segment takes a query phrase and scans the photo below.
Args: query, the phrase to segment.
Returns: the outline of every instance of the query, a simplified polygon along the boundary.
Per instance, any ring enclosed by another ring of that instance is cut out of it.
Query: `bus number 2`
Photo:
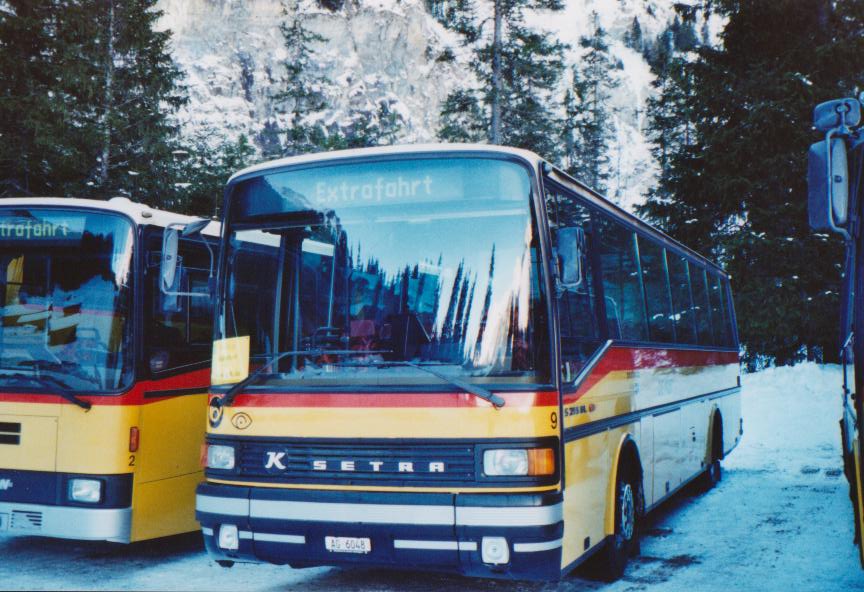
[[[135,455],[130,455],[129,458],[128,466],[130,467],[134,467],[135,465]]]

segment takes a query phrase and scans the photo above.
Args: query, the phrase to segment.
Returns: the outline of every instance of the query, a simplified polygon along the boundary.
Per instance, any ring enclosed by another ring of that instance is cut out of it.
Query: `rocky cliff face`
[[[338,83],[341,92],[325,116],[327,122],[342,121],[349,112],[366,111],[373,114],[382,102],[403,121],[401,142],[435,141],[441,102],[455,86],[473,78],[467,63],[472,57],[458,46],[458,40],[427,14],[423,0],[353,0],[337,12],[329,12],[306,0],[297,7],[307,18],[306,25],[327,40],[316,50],[319,70]],[[284,0],[161,0],[158,7],[165,12],[161,25],[173,32],[175,59],[186,72],[191,102],[180,115],[184,128],[215,143],[245,133],[260,146],[273,141],[272,129],[286,119],[272,98],[281,89],[282,65],[285,55],[279,25],[284,19]],[[673,16],[671,3],[654,0],[570,0],[564,12],[531,14],[532,24],[551,30],[572,47],[567,60],[575,64],[580,56],[579,37],[589,33],[591,11],[599,12],[601,24],[610,32],[612,53],[621,62],[620,83],[612,100],[616,132],[612,155],[613,173],[609,195],[627,207],[634,204],[653,180],[656,171],[644,138],[644,111],[652,77],[642,55],[624,46],[622,39],[636,16],[647,39],[657,35]],[[438,59],[447,48],[457,56],[455,62]]]
[[[320,70],[337,82],[342,91],[327,119],[336,121],[350,110],[375,110],[379,103],[386,102],[403,120],[405,142],[432,141],[438,120],[438,106],[463,74],[459,65],[436,62],[443,47],[441,38],[447,34],[425,11],[421,2],[410,0],[394,4],[375,2],[348,5],[337,14],[300,5],[307,17],[307,26],[327,40],[318,51]],[[163,0],[159,6],[165,13],[162,25],[174,32],[175,58],[187,74],[191,103],[181,116],[185,126],[235,136],[242,132],[257,139],[268,124],[283,118],[272,98],[281,89],[282,61],[286,58],[279,26],[284,19],[281,0]]]

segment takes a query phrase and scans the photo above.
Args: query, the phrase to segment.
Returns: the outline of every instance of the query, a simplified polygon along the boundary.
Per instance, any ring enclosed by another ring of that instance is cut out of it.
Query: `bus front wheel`
[[[616,480],[615,513],[615,532],[607,540],[603,548],[598,554],[600,576],[607,581],[613,581],[619,579],[622,575],[630,557],[639,553],[639,544],[637,522],[639,518],[642,496],[641,480],[639,476],[639,472],[627,463],[619,468]]]

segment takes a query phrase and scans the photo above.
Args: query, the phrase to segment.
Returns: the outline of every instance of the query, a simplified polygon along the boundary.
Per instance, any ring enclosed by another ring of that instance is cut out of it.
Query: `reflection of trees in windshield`
[[[285,252],[281,283],[275,281],[269,294],[281,299],[279,350],[310,349],[346,349],[375,352],[383,360],[406,360],[455,366],[474,375],[522,377],[533,379],[537,369],[545,374],[545,353],[540,352],[535,318],[540,305],[534,240],[527,211],[517,215],[495,216],[438,222],[379,222],[355,218],[343,224],[332,212],[321,225],[268,230],[279,237]],[[262,252],[262,245],[234,240],[233,262],[235,302],[228,303],[240,324],[255,335],[253,315],[260,319],[262,279],[276,276],[278,257],[243,257],[242,250]],[[302,368],[311,361],[294,358],[279,367],[282,372]],[[267,321],[275,316],[266,314],[257,329],[269,333]],[[260,294],[236,294],[240,284]]]

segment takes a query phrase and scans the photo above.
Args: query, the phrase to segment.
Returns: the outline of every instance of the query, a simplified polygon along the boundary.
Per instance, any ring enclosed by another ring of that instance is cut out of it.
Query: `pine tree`
[[[155,9],[156,0],[34,0],[13,0],[7,3],[10,10],[0,11],[0,94],[0,130],[4,140],[0,160],[7,192],[106,197],[122,193],[158,206],[172,185],[172,155],[178,130],[170,115],[186,98],[180,83],[181,74],[172,61],[168,49],[170,32],[153,30],[162,13]]]
[[[493,0],[490,32],[488,22],[478,20],[470,4],[462,3],[461,22],[471,24],[460,27],[467,43],[473,44],[476,58],[473,67],[481,88],[458,88],[447,97],[442,107],[439,137],[446,141],[475,141],[483,139],[494,144],[504,144],[530,149],[555,159],[561,152],[554,139],[560,124],[551,106],[555,101],[554,94],[564,68],[562,56],[565,46],[547,34],[528,28],[523,13],[529,8],[560,10],[563,6],[556,0]]]
[[[315,72],[313,63],[314,45],[326,43],[326,38],[309,30],[306,25],[304,17],[295,5],[290,15],[287,8],[283,6],[283,15],[285,19],[280,26],[287,55],[283,63],[285,74],[283,81],[284,89],[274,98],[278,101],[284,101],[288,105],[289,119],[285,142],[284,154],[288,156],[313,151],[319,148],[326,135],[320,124],[308,121],[310,116],[323,110],[327,104],[325,93],[330,81],[327,78]]]
[[[341,94],[342,90],[325,75],[319,71],[314,61],[316,48],[326,43],[326,38],[312,31],[306,26],[305,18],[295,2],[292,8],[283,7],[284,19],[281,28],[287,56],[283,64],[285,68],[284,88],[275,98],[283,103],[289,118],[282,155],[288,156],[311,152],[392,144],[397,140],[402,129],[402,119],[386,99],[375,101],[374,111],[352,109],[337,123],[325,125],[320,117],[330,106],[333,97]],[[270,139],[276,127],[275,122],[269,122],[265,128]],[[276,150],[276,142],[269,140],[270,150]]]
[[[629,29],[625,33],[624,38],[624,42],[626,46],[640,53],[644,50],[644,44],[641,26],[637,17],[634,16],[633,20]]]
[[[745,3],[723,0],[712,5],[727,20],[721,49],[700,47],[697,59],[678,62],[662,94],[680,106],[678,114],[689,122],[674,122],[669,112],[654,118],[656,133],[668,125],[667,139],[676,134],[675,126],[693,131],[689,142],[667,143],[667,171],[642,211],[675,236],[725,262],[733,278],[740,334],[751,362],[758,354],[769,355],[781,364],[820,354],[827,360],[836,360],[839,349],[837,341],[840,245],[809,232],[806,209],[806,152],[813,139],[810,118],[815,103],[845,94],[864,74],[859,58],[864,52],[864,7],[860,2],[834,4],[826,0],[761,0]],[[767,25],[782,22],[782,27]]]
[[[124,194],[157,206],[161,205],[166,192],[165,181],[173,176],[172,155],[177,148],[178,126],[169,115],[186,102],[185,90],[180,84],[182,74],[171,58],[169,45],[171,35],[170,31],[156,31],[156,25],[163,12],[154,9],[158,0],[102,0],[95,3],[83,2],[80,17],[85,20],[90,16],[94,35],[90,47],[81,39],[93,68],[93,79],[98,83],[91,87],[81,80],[78,86],[93,107],[92,111],[98,131],[98,139],[87,185],[92,190],[80,189],[80,193],[106,197],[117,194]],[[72,27],[80,27],[80,21],[67,23]]]
[[[599,16],[593,13],[594,30],[590,37],[583,37],[580,42],[585,51],[579,66],[573,69],[571,86],[565,97],[565,109],[567,121],[564,127],[566,152],[565,168],[569,173],[598,191],[605,192],[609,177],[610,147],[613,129],[608,104],[612,91],[618,84],[612,74],[614,66],[609,50],[606,32],[599,24]]]
[[[231,175],[243,168],[252,164],[256,153],[255,149],[246,136],[242,135],[234,141],[229,141],[214,147],[210,144],[212,137],[218,137],[216,130],[207,129],[199,131],[187,150],[175,150],[175,166],[178,181],[174,184],[173,202],[166,205],[169,209],[183,213],[208,217],[218,216],[224,187]]]

